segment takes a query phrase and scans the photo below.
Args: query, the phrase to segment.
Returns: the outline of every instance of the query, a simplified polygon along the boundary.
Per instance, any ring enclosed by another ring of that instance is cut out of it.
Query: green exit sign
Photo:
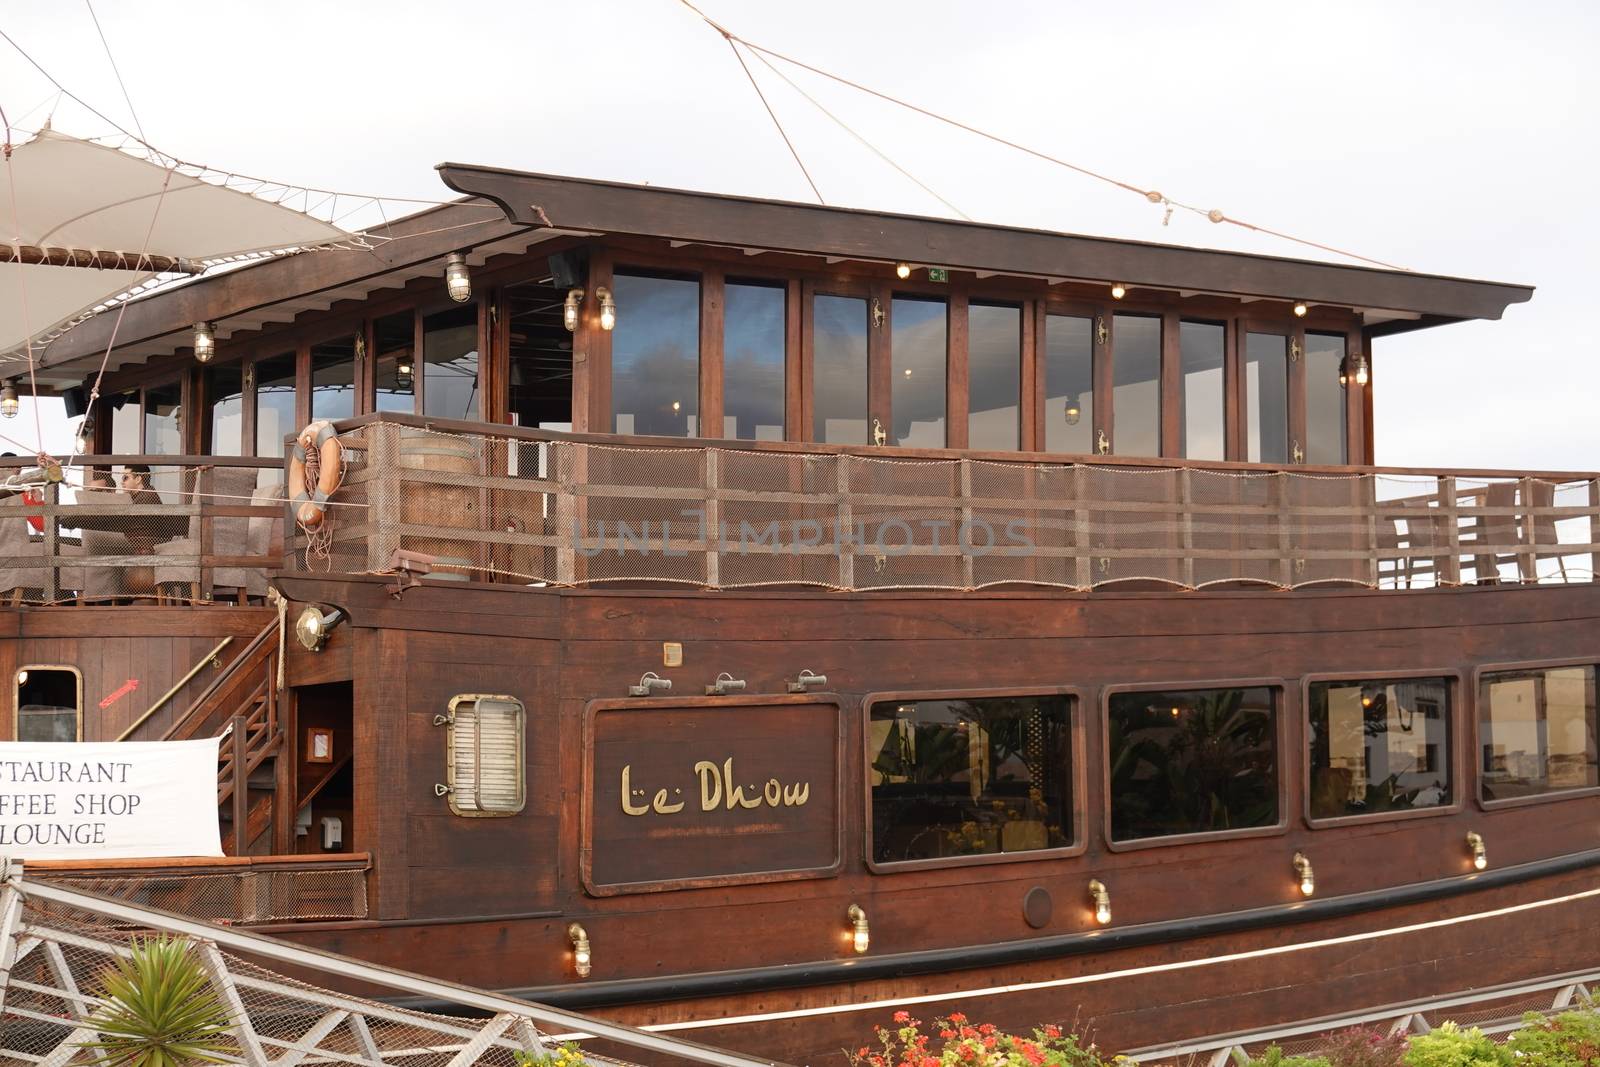
[[[927,277],[930,282],[948,283],[948,273],[945,268],[931,267],[927,269]]]

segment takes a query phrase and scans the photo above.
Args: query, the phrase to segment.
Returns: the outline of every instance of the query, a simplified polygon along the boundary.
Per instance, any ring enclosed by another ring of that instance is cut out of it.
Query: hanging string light
[[[463,254],[458,252],[447,255],[444,275],[449,296],[454,302],[463,303],[471,299],[472,291],[469,269]]]
[[[196,360],[202,364],[209,363],[215,355],[215,332],[214,325],[209,322],[203,321],[195,324],[193,336],[193,347]]]

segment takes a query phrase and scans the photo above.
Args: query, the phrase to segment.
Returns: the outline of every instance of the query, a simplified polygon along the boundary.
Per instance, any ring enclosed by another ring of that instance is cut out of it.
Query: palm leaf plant
[[[120,958],[100,976],[104,1003],[84,1025],[98,1033],[101,1040],[84,1042],[79,1046],[95,1052],[95,1062],[106,1067],[186,1067],[190,1064],[223,1063],[236,1046],[232,1039],[231,1017],[188,941],[164,936],[133,941],[129,955]]]

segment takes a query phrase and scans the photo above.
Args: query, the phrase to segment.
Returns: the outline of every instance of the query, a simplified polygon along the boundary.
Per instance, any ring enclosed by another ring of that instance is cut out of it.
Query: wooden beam
[[[155,254],[73,248],[0,244],[0,263],[20,263],[26,265],[45,265],[89,269],[197,275],[203,273],[207,267],[194,261]]]

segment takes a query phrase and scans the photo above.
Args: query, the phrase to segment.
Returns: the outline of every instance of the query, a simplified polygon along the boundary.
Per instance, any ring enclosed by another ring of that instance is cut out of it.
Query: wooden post
[[[836,480],[838,535],[839,586],[845,590],[855,590],[853,570],[855,549],[853,542],[853,510],[849,486],[849,466],[853,458],[848,454],[838,454],[837,459]],[[827,531],[822,533],[826,537]]]
[[[1369,565],[1368,587],[1375,589],[1379,587],[1381,575],[1381,561],[1378,554],[1381,544],[1378,534],[1377,493],[1377,480],[1375,475],[1368,474],[1361,477],[1365,488],[1362,503],[1366,514],[1367,545]]]
[[[247,855],[248,843],[248,783],[246,734],[248,721],[241,715],[234,715],[231,720],[230,744],[231,748],[231,769],[233,781],[232,806],[234,849],[234,856]]]
[[[558,585],[570,587],[577,582],[576,550],[582,534],[578,501],[573,491],[574,469],[587,446],[564,442],[548,442],[543,446],[548,450],[547,473],[556,484],[554,507],[556,545],[555,580]]]
[[[1191,471],[1188,467],[1181,467],[1179,471],[1179,506],[1181,518],[1181,575],[1183,586],[1191,590],[1195,588],[1195,570],[1192,550],[1194,546]]]
[[[192,503],[199,516],[198,560],[199,598],[207,603],[213,599],[213,571],[207,562],[212,553],[214,537],[214,519],[208,512],[205,492],[214,489],[214,477],[210,472],[215,468],[200,468],[195,471],[195,491],[192,495]],[[233,504],[231,500],[223,503]]]
[[[1441,541],[1448,555],[1442,561],[1443,565],[1436,575],[1436,584],[1461,585],[1460,550],[1460,535],[1456,496],[1456,479],[1451,476],[1440,476],[1438,480],[1439,509],[1444,529]]]
[[[962,552],[962,574],[963,588],[970,590],[974,588],[975,582],[974,559],[973,553],[975,545],[972,536],[972,525],[973,513],[971,504],[972,490],[971,460],[963,458],[959,462],[960,504],[961,522],[957,532],[956,543],[961,547],[961,531],[966,530],[969,540]]]
[[[1089,514],[1086,504],[1085,484],[1088,480],[1085,468],[1080,464],[1074,464],[1072,477],[1074,508],[1073,512],[1076,571],[1075,586],[1082,590],[1089,590],[1093,585],[1092,574],[1091,541],[1089,526]]]
[[[719,449],[707,448],[703,450],[704,503],[703,520],[705,535],[705,583],[708,588],[715,589],[720,587],[720,465],[721,453]]]
[[[60,570],[57,513],[60,503],[60,482],[48,482],[45,489],[45,522],[43,535],[46,563],[44,595],[46,603],[54,604],[59,598]]]
[[[1278,471],[1274,480],[1274,485],[1276,497],[1279,583],[1283,589],[1293,588],[1293,577],[1292,548],[1289,527],[1289,500],[1288,481],[1290,474],[1285,471]]]
[[[1534,478],[1520,478],[1518,492],[1521,503],[1520,515],[1521,521],[1521,535],[1518,539],[1518,544],[1527,547],[1518,553],[1519,578],[1526,582],[1538,582],[1537,565],[1536,526],[1534,492]]]
[[[1588,517],[1589,543],[1594,547],[1590,554],[1590,582],[1600,582],[1600,476],[1590,480],[1588,496],[1590,512]]]

